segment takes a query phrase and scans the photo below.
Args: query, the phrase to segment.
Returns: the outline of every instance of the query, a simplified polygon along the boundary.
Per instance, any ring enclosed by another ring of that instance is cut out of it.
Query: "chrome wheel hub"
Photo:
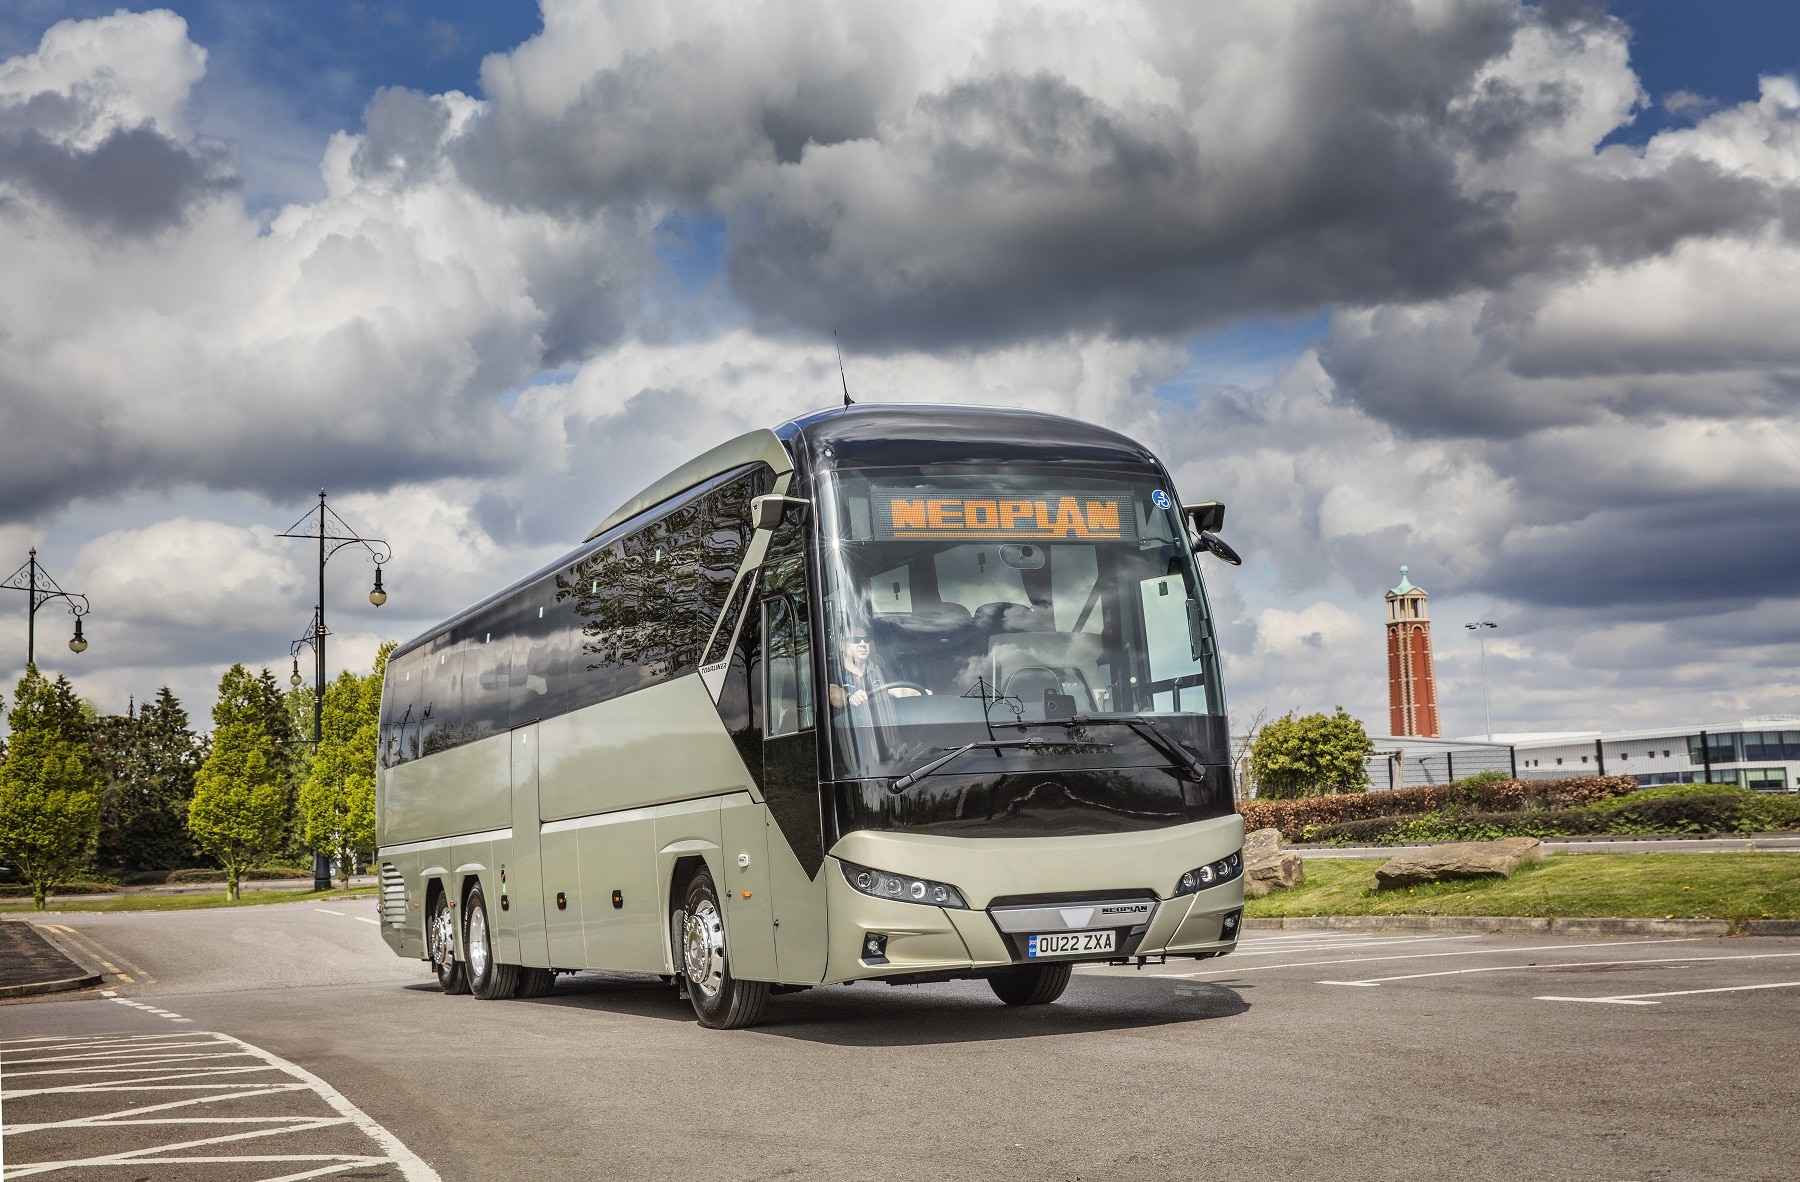
[[[725,949],[722,920],[714,902],[703,899],[688,913],[684,922],[683,941],[685,974],[692,985],[708,998],[716,996],[722,987],[726,968]]]
[[[467,940],[470,972],[476,981],[480,982],[485,975],[489,959],[488,936],[484,908],[476,907],[469,914]]]
[[[452,915],[448,907],[440,906],[433,915],[429,929],[430,953],[433,963],[446,971],[454,962],[454,927]]]

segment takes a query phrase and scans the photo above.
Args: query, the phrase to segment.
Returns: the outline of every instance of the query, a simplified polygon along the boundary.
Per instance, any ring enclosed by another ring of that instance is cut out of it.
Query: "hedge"
[[[1604,800],[1570,808],[1495,812],[1466,811],[1436,812],[1407,817],[1379,817],[1305,828],[1304,840],[1336,844],[1393,844],[1410,841],[1472,841],[1514,836],[1555,837],[1590,835],[1749,833],[1800,827],[1800,797],[1770,796],[1739,789],[1734,792]]]
[[[1286,840],[1300,840],[1302,832],[1312,826],[1332,826],[1370,818],[1416,816],[1450,810],[1502,813],[1533,809],[1559,809],[1622,796],[1637,790],[1636,778],[1588,776],[1551,780],[1516,780],[1460,781],[1448,784],[1350,794],[1292,799],[1242,801],[1237,807],[1248,829],[1277,828]]]
[[[200,868],[189,868],[169,872],[163,881],[172,884],[186,884],[224,882],[227,877],[222,869]],[[259,880],[281,880],[311,877],[311,870],[292,867],[255,867],[245,870],[240,877],[242,881]]]

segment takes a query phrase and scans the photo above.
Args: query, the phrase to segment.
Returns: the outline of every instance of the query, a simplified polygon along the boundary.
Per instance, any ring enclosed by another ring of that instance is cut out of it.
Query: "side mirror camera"
[[[1215,501],[1203,502],[1183,505],[1182,510],[1185,518],[1196,533],[1217,533],[1223,528],[1225,513],[1225,504]]]
[[[784,521],[789,505],[800,511],[810,506],[811,502],[801,498],[770,494],[753,498],[751,502],[751,516],[753,527],[759,530],[774,530]]]

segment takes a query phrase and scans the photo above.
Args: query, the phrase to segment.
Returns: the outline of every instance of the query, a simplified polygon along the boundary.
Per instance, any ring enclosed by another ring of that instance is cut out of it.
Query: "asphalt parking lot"
[[[583,973],[543,1000],[488,1003],[440,995],[421,965],[392,958],[361,903],[165,913],[56,915],[50,935],[110,964],[105,990],[0,1005],[7,1177],[264,1180],[321,1177],[491,1180],[529,1173],[565,1178],[1421,1178],[1792,1179],[1800,1156],[1800,939],[1556,938],[1344,932],[1251,932],[1233,957],[1142,968],[1082,968],[1060,1003],[1036,1010],[1002,1008],[982,984],[831,987],[777,998],[762,1028],[706,1032],[655,978]]]

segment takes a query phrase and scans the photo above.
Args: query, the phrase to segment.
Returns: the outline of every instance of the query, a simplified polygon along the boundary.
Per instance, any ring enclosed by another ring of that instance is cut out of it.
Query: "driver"
[[[867,703],[870,691],[879,684],[871,667],[872,647],[866,628],[854,627],[845,635],[841,651],[840,666],[837,677],[828,687],[828,697],[832,707],[838,709],[848,706],[860,707]]]

